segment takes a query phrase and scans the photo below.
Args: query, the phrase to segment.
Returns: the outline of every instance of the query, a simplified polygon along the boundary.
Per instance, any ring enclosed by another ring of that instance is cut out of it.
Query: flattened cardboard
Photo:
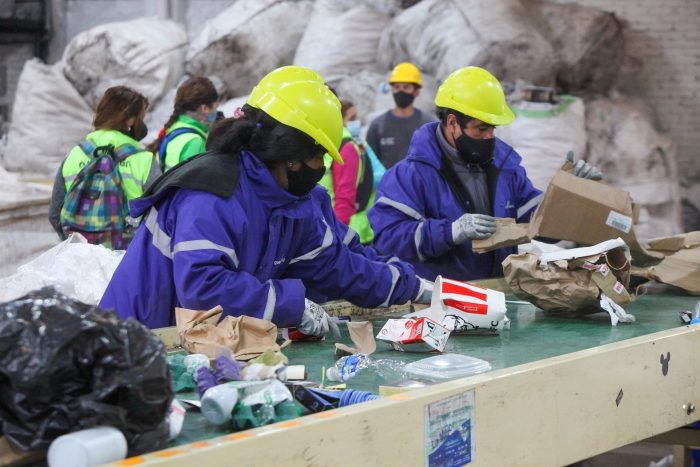
[[[514,246],[529,242],[531,238],[529,235],[529,224],[517,224],[514,218],[496,218],[496,222],[497,230],[492,236],[486,239],[472,241],[472,250],[479,254],[491,251],[496,249]]]
[[[659,252],[667,256],[658,264],[638,271],[634,274],[652,280],[682,288],[692,294],[700,295],[700,230],[679,235],[655,239],[649,242],[650,249],[655,252]]]

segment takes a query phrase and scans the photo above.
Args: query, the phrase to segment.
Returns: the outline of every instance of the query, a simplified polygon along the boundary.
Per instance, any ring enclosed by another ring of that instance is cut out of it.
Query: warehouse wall
[[[631,58],[626,61],[617,87],[625,93],[645,98],[656,111],[657,129],[670,135],[677,144],[679,168],[683,191],[686,197],[700,203],[700,111],[700,0],[583,0],[554,0],[560,3],[576,3],[613,12],[626,23],[627,29],[625,38],[627,51]],[[686,229],[700,229],[700,213],[686,205],[684,214]]]

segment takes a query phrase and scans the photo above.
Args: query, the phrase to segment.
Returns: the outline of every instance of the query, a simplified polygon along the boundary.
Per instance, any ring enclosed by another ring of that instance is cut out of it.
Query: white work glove
[[[462,244],[469,240],[482,239],[490,237],[496,230],[496,223],[495,218],[487,215],[479,214],[465,214],[452,223],[452,236],[455,244]]]
[[[578,177],[586,179],[597,180],[602,180],[602,173],[597,167],[582,160],[578,160],[574,165],[574,169],[573,174]],[[567,161],[574,163],[574,154],[572,150],[567,153]]]
[[[310,336],[321,337],[331,331],[336,339],[340,339],[340,333],[337,324],[332,320],[321,306],[305,298],[305,307],[298,330],[305,334]]]
[[[420,277],[418,277],[420,284],[419,290],[413,302],[419,304],[430,304],[432,299],[433,289],[434,291],[434,283]]]

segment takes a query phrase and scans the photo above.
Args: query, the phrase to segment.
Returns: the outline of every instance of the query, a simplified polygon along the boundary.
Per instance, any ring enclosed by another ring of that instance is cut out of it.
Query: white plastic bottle
[[[99,426],[92,428],[78,431],[61,436],[55,439],[51,444],[48,451],[47,459],[49,467],[90,467],[113,462],[125,458],[127,454],[127,442],[121,431],[111,426]]]
[[[238,399],[238,389],[229,384],[221,384],[208,389],[201,398],[201,412],[206,419],[213,424],[220,425],[230,421],[233,409]]]
[[[340,358],[333,367],[329,367],[326,371],[326,378],[331,381],[341,382],[345,382],[356,375],[359,371],[367,365],[368,361],[367,355],[359,353]]]

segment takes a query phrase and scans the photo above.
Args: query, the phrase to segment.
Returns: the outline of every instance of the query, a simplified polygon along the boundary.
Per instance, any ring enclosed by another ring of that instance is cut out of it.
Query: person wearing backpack
[[[361,244],[369,244],[373,240],[373,234],[366,216],[366,210],[373,205],[376,185],[374,164],[380,164],[378,160],[373,163],[369,156],[368,145],[360,137],[360,124],[356,108],[351,101],[341,101],[341,108],[344,125],[340,153],[345,164],[338,163],[327,153],[324,157],[324,164],[326,171],[320,183],[327,189],[332,201],[334,211],[338,219],[360,235]]]
[[[218,118],[219,97],[216,88],[207,77],[195,76],[188,79],[177,88],[173,112],[161,131],[157,140],[150,144],[149,148],[157,155],[163,172],[167,171],[179,163],[197,154],[204,152],[207,135],[209,128]]]
[[[343,232],[331,208],[329,196],[318,183],[325,172],[323,156],[327,151],[337,162],[342,160],[338,151],[344,127],[339,102],[316,72],[300,66],[286,66],[267,73],[252,91],[237,117],[225,119],[213,126],[207,142],[207,152],[183,162],[159,178],[139,200],[133,201],[131,215],[145,218],[100,301],[100,308],[116,310],[123,320],[132,317],[151,328],[175,325],[175,307],[204,311],[221,304],[224,316],[249,316],[269,320],[280,327],[296,327],[304,335],[321,337],[334,325],[322,307],[308,299],[306,283],[333,299],[343,298],[364,307],[388,306],[413,300],[429,304],[433,285],[415,275],[412,265],[399,261],[384,264],[352,251],[339,235]]]
[[[128,217],[128,202],[142,195],[146,186],[162,174],[154,156],[139,141],[147,135],[147,129],[143,119],[148,106],[148,98],[126,86],[115,86],[106,90],[97,107],[93,122],[95,130],[71,150],[59,168],[55,178],[49,212],[49,221],[62,240],[72,232],[79,232],[91,243],[117,249],[125,249],[134,232],[137,221]]]

